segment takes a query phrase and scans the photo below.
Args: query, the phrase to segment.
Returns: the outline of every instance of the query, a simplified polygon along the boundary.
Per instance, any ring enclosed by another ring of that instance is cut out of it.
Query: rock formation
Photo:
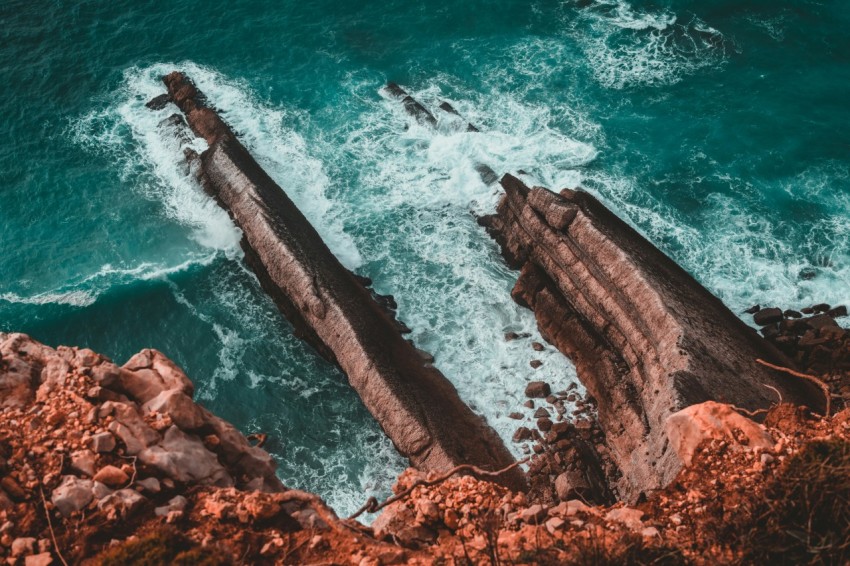
[[[389,82],[386,87],[386,92],[391,96],[401,101],[406,112],[415,118],[421,124],[436,128],[437,124],[437,120],[432,113],[397,84],[393,82]],[[483,163],[477,163],[475,168],[482,180],[487,185],[493,184],[498,180],[498,176],[491,167]],[[447,102],[442,102],[439,107],[443,111],[461,118],[460,114]],[[478,128],[471,123],[467,123],[466,132],[481,132]]]
[[[490,470],[502,469],[514,461],[496,433],[461,401],[454,386],[400,335],[401,326],[352,273],[344,268],[281,188],[262,169],[189,79],[177,71],[163,78],[171,98],[183,112],[191,129],[210,145],[195,161],[203,187],[226,209],[243,232],[242,244],[247,262],[300,336],[341,367],[367,407],[399,450],[420,470],[444,470],[460,464],[472,464]],[[518,489],[524,485],[523,473],[517,469],[503,478],[506,485]]]
[[[781,400],[802,403],[818,409],[822,406],[823,396],[815,385],[756,364],[758,358],[789,366],[791,362],[749,328],[692,277],[589,194],[565,189],[559,195],[541,187],[528,188],[517,178],[506,174],[500,182],[506,191],[494,216],[480,219],[500,244],[508,264],[522,271],[512,293],[515,300],[535,312],[542,335],[575,362],[579,377],[598,403],[599,417],[613,458],[623,474],[616,487],[622,499],[634,501],[643,493],[661,488],[674,478],[683,464],[671,447],[665,424],[668,416],[688,406],[711,400],[735,405],[750,410],[766,408]]]

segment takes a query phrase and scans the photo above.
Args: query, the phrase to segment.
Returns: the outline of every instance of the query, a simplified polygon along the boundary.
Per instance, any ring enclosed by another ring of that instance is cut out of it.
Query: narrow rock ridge
[[[419,123],[433,128],[437,128],[437,121],[433,114],[423,105],[412,97],[402,88],[397,84],[393,82],[389,82],[386,86],[386,92],[391,96],[401,101],[404,108],[407,113],[417,119]],[[492,168],[483,163],[476,163],[475,168],[484,183],[489,186],[497,182],[499,177]],[[461,115],[447,102],[443,101],[438,107],[443,111],[463,119]],[[471,123],[467,123],[466,131],[477,133],[481,131]]]
[[[543,336],[575,362],[579,377],[598,403],[599,417],[609,448],[623,475],[614,488],[622,499],[634,501],[647,492],[661,488],[673,480],[683,464],[671,448],[664,424],[668,416],[688,406],[712,400],[752,410],[770,407],[779,401],[803,403],[820,410],[823,399],[814,385],[760,366],[755,360],[759,358],[790,367],[792,363],[746,325],[692,277],[588,193],[566,189],[559,195],[541,187],[528,188],[517,178],[507,174],[500,180],[505,192],[494,215],[480,219],[498,241],[510,266],[522,269],[512,294],[516,301],[534,311]]]
[[[243,232],[242,246],[248,263],[285,316],[294,324],[300,336],[341,367],[367,407],[402,455],[421,471],[445,470],[461,464],[471,464],[490,470],[502,469],[515,461],[494,430],[461,400],[454,386],[399,332],[403,328],[351,272],[344,268],[281,188],[262,169],[187,77],[177,71],[163,78],[171,98],[183,112],[192,130],[207,141],[210,147],[195,161],[203,187],[226,209]],[[524,474],[517,469],[503,478],[503,484],[515,489],[525,488]]]

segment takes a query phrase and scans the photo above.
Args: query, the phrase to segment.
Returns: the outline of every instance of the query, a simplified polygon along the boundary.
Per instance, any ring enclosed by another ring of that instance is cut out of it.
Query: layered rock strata
[[[558,194],[541,187],[529,188],[509,174],[500,181],[505,191],[495,215],[481,220],[500,244],[508,264],[522,270],[512,294],[515,300],[535,312],[542,335],[575,362],[579,377],[598,403],[599,416],[612,456],[623,474],[615,487],[622,499],[637,500],[643,493],[663,487],[674,478],[683,464],[672,449],[665,425],[667,417],[685,407],[710,400],[728,403],[750,410],[767,408],[781,399],[820,408],[823,400],[817,386],[756,364],[758,358],[789,366],[791,362],[756,334],[686,272],[586,192],[565,190]]]
[[[399,331],[404,328],[374,298],[359,278],[344,268],[281,188],[264,171],[187,77],[176,71],[164,78],[170,97],[183,112],[191,129],[210,145],[197,159],[198,176],[206,190],[225,208],[243,232],[242,244],[247,262],[297,332],[327,358],[339,365],[369,410],[398,449],[420,470],[444,470],[462,464],[472,464],[490,470],[502,469],[515,461],[495,432],[463,403],[454,387]],[[525,483],[522,472],[516,469],[503,477],[505,485],[521,489]]]

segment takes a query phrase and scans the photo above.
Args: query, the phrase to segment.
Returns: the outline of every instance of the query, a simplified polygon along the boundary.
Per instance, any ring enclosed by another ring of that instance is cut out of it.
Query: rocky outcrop
[[[421,470],[444,470],[460,464],[471,464],[494,471],[510,465],[514,460],[494,431],[461,401],[454,386],[399,334],[400,325],[351,272],[344,268],[282,189],[267,175],[214,110],[205,105],[203,96],[183,74],[176,72],[164,78],[171,98],[184,113],[191,129],[208,142],[209,148],[196,160],[200,179],[205,188],[229,213],[244,234],[242,242],[247,262],[301,337],[341,367],[367,407],[402,454]],[[516,469],[503,478],[507,485],[520,489],[524,484],[523,474]]]
[[[437,128],[437,121],[433,114],[422,104],[416,100],[397,84],[393,82],[389,82],[385,88],[386,93],[392,97],[400,100],[406,112],[415,118],[420,124],[429,126],[433,128]],[[482,163],[477,163],[474,168],[484,183],[488,185],[494,184],[498,180],[498,176],[492,168],[486,164]],[[462,119],[459,113],[447,102],[442,102],[438,107],[443,111]],[[479,128],[468,122],[464,131],[471,132],[480,132]]]
[[[820,408],[823,396],[814,385],[756,364],[758,358],[786,365],[792,364],[676,264],[586,192],[565,190],[558,194],[541,187],[529,188],[509,174],[501,180],[505,193],[494,216],[481,219],[501,245],[509,265],[522,270],[512,293],[515,300],[535,312],[542,335],[575,362],[579,377],[598,403],[599,417],[613,458],[623,475],[616,488],[622,498],[635,501],[641,494],[664,486],[674,478],[683,464],[671,446],[665,425],[668,416],[688,406],[710,400],[728,403],[750,410],[767,408],[781,399]]]

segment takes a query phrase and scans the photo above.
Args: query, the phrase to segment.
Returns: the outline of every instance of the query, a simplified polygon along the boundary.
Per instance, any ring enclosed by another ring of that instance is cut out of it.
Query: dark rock
[[[848,315],[848,310],[846,306],[841,305],[827,311],[826,314],[834,318],[839,317],[843,317]]]
[[[813,268],[803,268],[799,273],[799,278],[803,280],[810,280],[814,279],[817,275],[817,270]]]
[[[533,350],[538,351],[543,351],[544,349],[544,345],[538,342],[532,342],[531,346]]]
[[[825,303],[821,303],[811,306],[812,310],[817,313],[824,313],[830,310],[830,305]]]
[[[478,173],[484,184],[489,185],[493,184],[497,182],[499,178],[497,173],[491,168],[485,164],[478,164],[474,167]]]
[[[780,322],[783,320],[783,312],[778,308],[766,308],[760,310],[753,315],[753,319],[756,324],[762,326]]]
[[[536,369],[542,366],[542,361],[536,359],[530,361],[530,366],[535,369]]]
[[[780,335],[780,327],[776,324],[771,324],[764,327],[760,330],[763,336],[768,339],[774,338]]]
[[[757,304],[743,311],[747,314],[753,314],[757,313],[760,309],[760,305]]]
[[[816,311],[810,307],[806,307],[801,309],[801,313],[807,315],[813,314]]]
[[[527,427],[521,427],[516,430],[513,436],[512,440],[515,442],[522,442],[530,440],[533,438],[532,430]]]
[[[802,313],[799,313],[801,312],[789,309],[784,311],[784,313],[783,313],[785,317],[790,318],[798,319],[802,317]]]
[[[551,430],[553,423],[551,419],[547,418],[539,418],[537,422],[537,428],[543,432],[547,432]]]
[[[545,408],[541,407],[536,410],[534,414],[534,418],[539,418],[550,417],[551,415],[549,411]]]
[[[146,103],[146,107],[152,110],[158,111],[166,107],[167,103],[171,102],[171,97],[167,94],[162,94],[155,97]]]
[[[831,326],[838,326],[836,322],[829,316],[825,314],[819,314],[821,315],[816,315],[809,318],[805,319],[805,322],[808,327],[816,330],[824,327]]]
[[[551,393],[551,389],[548,383],[541,381],[533,381],[528,383],[525,390],[525,396],[532,398],[545,398]]]
[[[534,401],[530,400],[528,400],[524,402],[523,405],[524,406],[531,409],[535,407],[535,405]]]

